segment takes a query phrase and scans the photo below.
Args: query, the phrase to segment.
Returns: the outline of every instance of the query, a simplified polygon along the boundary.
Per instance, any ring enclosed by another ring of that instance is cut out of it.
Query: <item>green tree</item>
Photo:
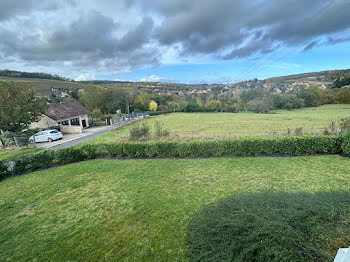
[[[320,89],[316,86],[312,86],[306,89],[301,89],[297,95],[300,98],[304,99],[306,108],[307,107],[313,107],[317,106],[321,104],[321,89]]]
[[[79,101],[85,106],[92,111],[99,108],[101,111],[105,113],[106,109],[106,101],[110,93],[110,89],[106,88],[107,87],[93,85],[89,85],[89,86],[80,91],[79,97]]]
[[[98,107],[96,110],[95,108],[92,112],[92,115],[93,119],[101,119],[103,115],[100,109]]]
[[[4,131],[18,132],[28,127],[30,123],[36,121],[41,115],[44,111],[44,109],[46,102],[44,98],[39,98],[35,96],[34,92],[31,88],[24,86],[20,86],[14,83],[10,83],[0,82],[0,129]]]
[[[150,97],[151,96],[147,93],[142,93],[137,97],[135,101],[134,106],[135,111],[141,111],[139,112],[146,111],[149,109]]]

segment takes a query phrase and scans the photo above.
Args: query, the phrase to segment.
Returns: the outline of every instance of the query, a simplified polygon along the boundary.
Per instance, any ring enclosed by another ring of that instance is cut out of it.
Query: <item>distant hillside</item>
[[[9,70],[5,69],[7,70],[0,70],[0,76],[2,77],[21,78],[26,78],[45,79],[53,80],[68,81],[72,81],[71,79],[58,76],[59,75],[54,75],[46,73],[34,72],[25,72]]]
[[[38,95],[46,96],[50,96],[53,92],[59,95],[66,90],[70,91],[75,90],[82,89],[90,84],[100,85],[111,88],[129,90],[134,89],[155,92],[178,91],[198,89],[217,90],[221,90],[224,88],[235,88],[239,89],[250,88],[276,88],[281,90],[285,90],[297,85],[304,85],[308,86],[315,85],[321,86],[324,88],[341,87],[346,85],[350,85],[350,69],[344,70],[331,70],[319,72],[315,72],[292,75],[270,78],[263,80],[254,79],[232,84],[225,85],[219,84],[193,84],[193,85],[174,83],[146,82],[130,82],[103,80],[79,81],[75,81],[61,76],[42,73],[32,73],[7,70],[0,70],[0,81],[10,82],[14,82],[32,87]]]
[[[343,70],[332,70],[316,72],[307,73],[284,76],[266,79],[266,82],[271,82],[276,83],[281,82],[302,81],[308,81],[321,82],[332,83],[338,79],[341,78],[346,77],[350,77],[350,69],[347,69]]]
[[[37,95],[48,96],[52,93],[52,88],[60,89],[64,90],[65,89],[80,89],[85,87],[87,85],[82,83],[66,81],[58,80],[43,79],[29,78],[8,77],[4,77],[0,76],[0,81],[9,82],[13,82],[17,83],[21,85],[24,85],[32,87],[35,91]]]
[[[271,88],[287,89],[293,86],[321,86],[324,88],[338,88],[350,84],[350,68],[345,70],[332,70],[317,72],[306,73],[284,76],[270,78],[263,80],[254,79],[241,82],[232,85],[236,88],[262,88],[266,87]]]

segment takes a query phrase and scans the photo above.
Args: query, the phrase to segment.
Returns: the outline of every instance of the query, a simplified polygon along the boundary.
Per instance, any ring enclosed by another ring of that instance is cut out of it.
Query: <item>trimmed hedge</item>
[[[345,155],[350,155],[350,132],[347,132],[343,138],[342,147],[341,145],[342,150]]]
[[[92,159],[100,157],[198,157],[221,156],[246,156],[269,155],[287,155],[310,154],[332,153],[336,154],[344,152],[349,154],[350,146],[350,135],[344,137],[338,136],[310,136],[263,138],[227,139],[219,140],[175,141],[135,142],[125,142],[109,144],[86,145],[79,147],[67,148],[56,151],[43,151],[39,153],[29,155],[6,162],[0,162],[0,178],[6,176],[22,173],[28,170],[36,170],[41,168],[45,168],[61,164],[66,164],[76,162],[87,159]]]

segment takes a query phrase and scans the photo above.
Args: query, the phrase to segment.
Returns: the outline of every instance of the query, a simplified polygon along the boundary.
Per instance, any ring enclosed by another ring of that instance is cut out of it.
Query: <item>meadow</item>
[[[169,130],[171,139],[201,139],[231,137],[273,136],[282,135],[287,135],[289,130],[292,135],[297,128],[302,128],[303,133],[312,134],[322,134],[325,128],[329,126],[333,121],[338,122],[341,118],[350,117],[350,105],[341,105],[326,105],[318,107],[301,109],[288,111],[286,110],[279,110],[272,114],[260,114],[248,112],[234,113],[176,113],[158,116],[144,121],[152,127],[156,120],[163,124],[165,128]],[[141,122],[139,122],[114,131],[106,133],[86,143],[100,143],[113,142],[117,139],[127,137],[131,128]]]
[[[165,159],[131,160],[101,159],[72,164],[7,179],[0,183],[0,261],[203,261],[210,261],[198,255],[198,242],[203,248],[212,239],[219,239],[221,234],[207,238],[211,232],[201,226],[213,227],[222,225],[226,215],[212,211],[216,204],[222,209],[220,202],[226,199],[244,197],[235,208],[233,214],[242,215],[241,224],[255,228],[260,237],[269,236],[265,244],[269,246],[274,239],[274,245],[267,248],[276,255],[282,245],[287,251],[295,251],[289,261],[331,261],[339,247],[347,247],[350,241],[349,201],[350,195],[344,193],[350,191],[350,159],[335,155],[329,156],[226,158],[200,159]],[[266,203],[253,204],[254,195],[267,193],[278,193],[284,192],[291,203],[286,206],[269,197]],[[272,213],[284,215],[276,221],[258,220]],[[309,260],[297,260],[298,256],[306,256],[316,248],[318,256]],[[220,254],[223,241],[214,243],[216,254]],[[256,258],[264,249],[264,242],[260,241],[257,247]],[[239,241],[246,242],[245,233],[239,233]],[[346,204],[332,206],[333,201]],[[202,211],[207,210],[207,216],[201,216]],[[292,200],[302,197],[304,202]],[[240,223],[229,223],[229,227]],[[293,224],[300,220],[303,224]],[[303,203],[302,208],[295,204]],[[275,258],[268,261],[281,261]],[[291,229],[291,235],[285,235]],[[309,199],[317,199],[309,203]],[[250,261],[264,261],[258,259]]]
[[[9,150],[5,149],[1,149],[0,152],[0,161],[3,161],[12,159],[20,157],[26,155],[38,152],[42,150],[41,148],[26,148],[16,149],[17,148]]]

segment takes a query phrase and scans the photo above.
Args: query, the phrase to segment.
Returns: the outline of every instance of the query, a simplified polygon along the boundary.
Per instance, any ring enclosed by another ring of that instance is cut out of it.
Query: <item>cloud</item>
[[[311,42],[306,46],[304,47],[303,51],[307,51],[312,49],[313,48],[318,45],[318,40],[317,42],[316,40]]]
[[[350,10],[350,5],[345,1],[326,1],[312,0],[308,1],[300,0],[288,0],[284,1],[276,0],[249,1],[241,0],[236,1],[224,0],[219,1],[205,0],[179,0],[174,3],[169,3],[165,1],[157,0],[152,2],[148,7],[165,19],[156,29],[156,37],[163,45],[181,44],[183,48],[182,53],[189,54],[226,53],[226,55],[218,55],[224,59],[229,59],[246,57],[256,53],[266,53],[274,51],[272,47],[281,44],[285,46],[296,46],[313,40],[318,37],[341,32],[350,26],[350,21],[347,17]],[[311,49],[312,45],[307,47]]]
[[[257,57],[282,49],[299,47],[305,51],[321,46],[350,41],[350,20],[348,16],[350,5],[347,1],[311,0],[258,0],[254,1],[234,0],[179,0],[175,1],[157,0],[148,1],[142,0],[124,0],[116,1],[102,0],[97,3],[93,0],[80,1],[74,0],[1,0],[0,5],[0,67],[33,68],[31,72],[41,68],[49,72],[65,72],[71,76],[83,72],[126,74],[137,68],[148,68],[157,66],[163,63],[173,64],[185,61],[193,63],[207,59],[212,61],[240,59],[252,56]]]
[[[82,73],[84,74],[80,74],[77,78],[73,79],[76,81],[83,81],[94,80],[96,79],[94,74],[86,73]]]
[[[39,1],[33,0],[2,0],[0,3],[0,21],[12,18],[18,15],[28,15],[28,13],[36,11],[53,11],[63,7],[64,5],[68,5],[73,6],[76,4],[74,0],[43,0]]]
[[[111,18],[107,17],[96,11],[91,11],[65,24],[57,25],[51,30],[45,30],[39,26],[34,30],[28,30],[21,34],[10,28],[0,28],[0,38],[5,40],[0,43],[0,51],[8,57],[12,56],[22,60],[40,64],[47,62],[50,63],[64,63],[77,68],[93,68],[97,70],[115,67],[137,67],[147,65],[155,65],[159,64],[159,54],[157,49],[149,45],[150,39],[150,33],[153,28],[153,22],[151,18],[147,17],[143,18],[139,24],[124,34],[120,34],[119,29],[120,25]]]
[[[161,77],[156,75],[151,75],[144,77],[139,80],[142,82],[161,82],[159,81],[163,80],[165,79]]]
[[[113,72],[113,75],[130,74],[133,72],[131,70],[127,69],[120,69],[122,70],[117,70]]]

